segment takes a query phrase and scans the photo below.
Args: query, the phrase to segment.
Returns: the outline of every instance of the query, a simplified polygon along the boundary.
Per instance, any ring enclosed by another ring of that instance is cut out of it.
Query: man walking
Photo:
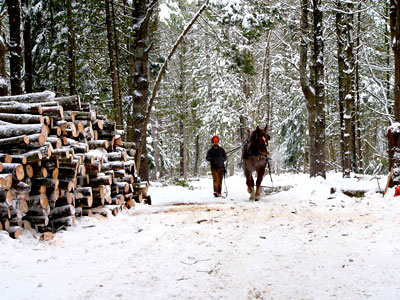
[[[211,142],[213,145],[209,150],[205,159],[210,162],[213,180],[214,196],[217,197],[221,197],[222,186],[222,182],[225,171],[225,167],[224,163],[227,158],[225,150],[219,146],[219,136],[212,136]]]

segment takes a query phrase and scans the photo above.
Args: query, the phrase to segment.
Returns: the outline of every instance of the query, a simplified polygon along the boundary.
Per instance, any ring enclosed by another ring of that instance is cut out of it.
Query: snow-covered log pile
[[[11,236],[17,238],[24,229],[33,228],[39,232],[57,230],[74,224],[76,216],[98,214],[107,215],[107,209],[111,209],[114,216],[119,210],[132,208],[136,202],[142,202],[143,194],[147,192],[147,185],[137,178],[133,159],[135,144],[123,142],[115,127],[115,123],[100,115],[88,104],[81,104],[79,96],[55,98],[53,91],[18,96],[0,97],[0,230],[7,230]]]

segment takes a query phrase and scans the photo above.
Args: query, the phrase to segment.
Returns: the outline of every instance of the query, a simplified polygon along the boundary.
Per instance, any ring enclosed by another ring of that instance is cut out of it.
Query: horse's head
[[[253,155],[261,155],[267,157],[269,153],[267,149],[268,143],[270,139],[270,137],[267,133],[268,126],[267,125],[262,129],[261,130],[259,126],[253,131],[250,134],[248,145],[248,151]]]

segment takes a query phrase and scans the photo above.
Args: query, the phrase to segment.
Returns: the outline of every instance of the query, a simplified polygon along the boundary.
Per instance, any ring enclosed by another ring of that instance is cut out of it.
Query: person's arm
[[[209,150],[208,151],[206,158],[207,161],[211,161],[212,157],[211,149]]]
[[[225,151],[223,147],[222,149],[222,152],[224,161],[228,160],[227,159],[227,156]]]

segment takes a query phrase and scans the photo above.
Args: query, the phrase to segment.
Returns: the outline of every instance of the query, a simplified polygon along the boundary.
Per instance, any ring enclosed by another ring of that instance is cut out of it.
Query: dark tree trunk
[[[363,156],[362,150],[363,146],[362,147],[361,130],[361,109],[360,105],[361,101],[360,96],[360,79],[359,50],[360,43],[361,25],[361,11],[362,5],[360,2],[358,6],[357,21],[357,33],[355,49],[356,49],[355,60],[355,85],[356,107],[356,155],[357,169],[358,173],[362,174],[364,173]]]
[[[324,54],[323,29],[322,27],[323,21],[322,4],[322,0],[313,0],[314,32],[314,49],[315,71],[315,79],[314,86],[316,103],[315,104],[315,117],[312,121],[315,132],[315,140],[311,149],[312,152],[315,157],[310,162],[310,176],[321,176],[326,179],[325,162],[325,95],[324,60],[323,62]]]
[[[30,14],[29,1],[25,0],[24,4],[25,8],[24,25],[23,35],[24,43],[24,49],[25,71],[25,80],[24,78],[25,86],[25,93],[33,93],[33,75],[34,73],[32,55],[32,50],[31,27],[31,21]]]
[[[136,164],[140,169],[141,178],[144,179],[148,177],[145,173],[147,168],[148,161],[145,141],[141,146],[140,143],[141,138],[146,139],[146,129],[145,136],[142,137],[142,127],[144,123],[147,109],[148,91],[149,86],[148,77],[148,51],[147,47],[148,31],[148,25],[151,13],[149,12],[148,1],[146,0],[139,0],[133,2],[132,18],[133,22],[132,26],[133,30],[130,45],[130,72],[129,76],[130,94],[132,98],[132,107],[133,113],[130,126],[133,128],[131,130],[132,136],[131,140],[143,149],[138,149],[137,154],[135,158]]]
[[[394,66],[395,71],[394,94],[394,118],[396,122],[400,122],[400,3],[394,0],[390,0],[391,7],[390,14],[390,25],[391,31],[392,47],[394,54]]]
[[[353,4],[349,3],[344,3],[343,0],[338,0],[337,3],[336,24],[337,28],[338,48],[339,91],[339,101],[341,125],[341,135],[342,139],[341,144],[341,151],[343,158],[342,166],[343,170],[343,177],[349,178],[351,172],[354,168],[356,159],[355,134],[355,109],[354,92],[355,70],[355,60],[353,51],[354,47],[354,32],[353,24],[354,20],[353,13]]]
[[[73,25],[72,4],[72,0],[67,0],[67,12],[68,34],[68,54],[69,76],[69,85],[70,95],[75,95],[77,94],[76,89],[76,62],[75,55],[76,49],[75,34]]]
[[[322,10],[320,0],[313,0],[313,34],[314,38],[313,49],[313,58],[312,65],[309,67],[310,71],[310,77],[307,73],[308,59],[307,57],[308,47],[307,37],[309,36],[309,24],[308,20],[309,4],[309,0],[301,0],[301,13],[300,28],[301,32],[300,59],[299,67],[300,71],[300,81],[306,101],[308,113],[309,145],[310,149],[310,177],[321,176],[326,179],[325,168],[325,114],[324,107],[325,103],[324,78],[323,50],[322,21]],[[310,87],[313,83],[313,88]]]
[[[1,21],[0,24],[0,72],[0,96],[7,96],[8,94],[8,85],[6,80],[7,76],[6,69],[6,47],[4,41],[2,37],[3,31],[2,32]]]
[[[121,119],[121,123],[119,128],[117,129],[123,129],[123,116],[121,88],[120,73],[120,68],[119,47],[119,41],[117,31],[117,27],[115,21],[116,19],[114,7],[114,0],[110,0],[111,2],[111,9],[112,21],[114,36],[114,42],[115,58],[116,68],[117,78],[118,88],[119,88],[118,92],[119,100],[118,98],[119,104],[119,115]]]
[[[390,0],[390,20],[391,42],[392,48],[394,55],[394,69],[395,73],[394,90],[394,118],[395,122],[400,122],[400,4],[394,0]],[[400,166],[397,158],[400,154],[398,153],[399,135],[394,134],[392,138],[388,135],[388,139],[389,141],[388,146],[389,162],[390,168],[399,168]]]
[[[22,94],[22,59],[21,38],[21,34],[20,30],[21,26],[21,11],[20,0],[7,0],[8,12],[9,16],[10,38],[9,48],[10,56],[10,69],[11,95],[18,95]]]
[[[120,99],[119,92],[119,87],[117,73],[116,68],[116,64],[114,52],[114,44],[113,33],[111,13],[110,4],[110,0],[105,0],[106,12],[106,23],[107,31],[108,45],[110,64],[110,71],[112,82],[112,92],[114,103],[114,113],[115,121],[119,129],[122,124],[122,119],[120,114],[121,110],[121,104],[119,100]]]

